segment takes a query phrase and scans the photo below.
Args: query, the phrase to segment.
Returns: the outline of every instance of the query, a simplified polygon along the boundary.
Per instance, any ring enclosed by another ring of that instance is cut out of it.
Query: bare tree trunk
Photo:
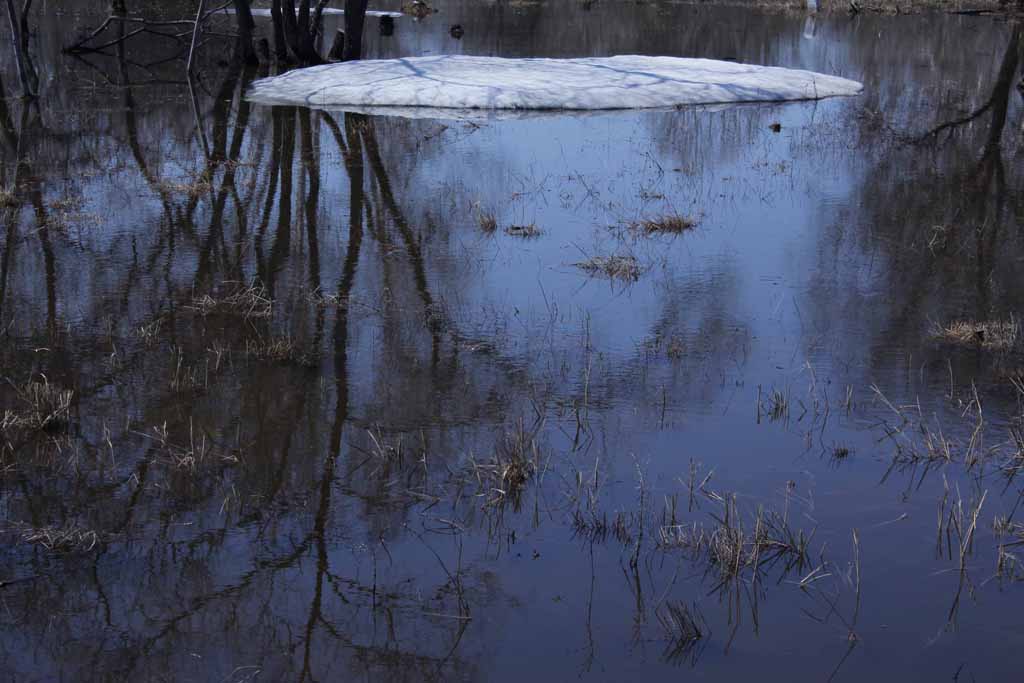
[[[282,48],[295,61],[303,65],[322,64],[323,60],[316,48],[315,44],[319,29],[319,24],[322,13],[322,6],[318,5],[315,15],[311,15],[310,0],[299,0],[298,14],[296,15],[295,0],[275,0],[271,9],[275,24],[275,39],[278,49],[278,55],[280,60]]]
[[[335,36],[327,58],[331,60],[336,61],[340,61],[344,60],[345,34],[343,30],[338,30]]]
[[[282,5],[282,0],[273,0],[271,7],[271,12],[274,31],[275,56],[279,62],[284,62],[288,61],[288,50],[284,35],[285,33]]]
[[[235,58],[246,64],[254,65],[258,64],[259,60],[255,51],[253,41],[253,35],[255,24],[251,11],[249,0],[234,0],[236,18],[238,33],[236,45]]]
[[[346,0],[344,17],[346,38],[345,42],[344,61],[361,60],[362,52],[362,41],[367,5],[367,0]]]

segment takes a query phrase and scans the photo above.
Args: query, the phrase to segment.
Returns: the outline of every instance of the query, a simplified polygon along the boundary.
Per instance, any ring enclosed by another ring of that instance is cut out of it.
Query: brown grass
[[[1008,321],[971,321],[965,320],[955,321],[943,326],[936,325],[931,332],[931,337],[943,343],[960,346],[980,348],[991,351],[1003,351],[1012,349],[1017,343],[1020,335],[1020,325],[1012,316]]]
[[[593,275],[628,281],[636,281],[644,271],[636,257],[629,255],[613,255],[608,257],[594,256],[573,265]]]
[[[530,224],[518,225],[510,225],[505,229],[505,233],[511,236],[530,239],[538,237],[543,234],[541,229],[535,223],[528,223]]]
[[[249,318],[261,318],[270,316],[273,309],[273,302],[263,286],[258,284],[247,286],[241,286],[219,297],[208,294],[196,298],[188,308],[204,316],[216,314],[223,315],[237,315]]]
[[[481,231],[489,236],[496,232],[498,225],[497,219],[493,213],[487,212],[481,212],[478,216],[478,224]]]
[[[646,235],[659,235],[663,234],[676,235],[695,229],[697,223],[695,219],[677,214],[669,214],[660,218],[640,220],[629,224],[630,230]]]
[[[67,428],[70,421],[70,409],[74,394],[71,390],[63,389],[51,383],[44,377],[42,381],[30,381],[21,387],[14,387],[21,402],[21,410],[6,410],[0,420],[0,433],[15,429],[24,429],[46,431],[58,431]]]
[[[481,495],[486,499],[485,507],[498,506],[511,502],[514,509],[518,510],[521,502],[521,497],[526,485],[538,470],[540,455],[533,433],[526,430],[524,423],[520,421],[516,430],[508,433],[499,441],[491,458],[484,461],[471,460],[470,467],[471,476],[476,480],[481,489]]]
[[[182,194],[192,198],[196,198],[208,193],[212,190],[212,184],[206,179],[202,177],[197,177],[188,182],[172,181],[166,180],[159,183],[160,187],[169,193]]]
[[[20,537],[23,542],[39,545],[52,552],[87,552],[93,549],[99,541],[99,536],[96,531],[81,528],[75,525],[70,525],[63,527],[22,527]]]
[[[703,558],[718,575],[720,586],[738,579],[745,573],[757,575],[763,568],[782,562],[784,574],[793,569],[801,569],[809,565],[809,547],[814,534],[807,535],[801,530],[792,529],[784,515],[759,508],[753,518],[751,530],[749,522],[746,526],[738,509],[735,495],[722,500],[723,509],[719,515],[712,515],[715,523],[709,527],[698,525],[665,525],[660,530],[660,547],[665,548],[681,548],[690,551],[695,558]]]
[[[683,339],[677,335],[670,338],[666,347],[666,353],[669,359],[674,360],[680,360],[685,355],[685,345]]]
[[[261,361],[289,365],[297,365],[305,367],[315,366],[317,358],[311,353],[300,349],[290,337],[271,337],[265,338],[246,339],[245,352],[249,358]]]

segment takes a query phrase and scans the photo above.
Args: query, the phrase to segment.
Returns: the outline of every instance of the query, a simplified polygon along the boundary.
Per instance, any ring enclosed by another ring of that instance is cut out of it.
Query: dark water
[[[173,42],[145,36],[105,55],[63,56],[59,48],[105,15],[44,4],[33,46],[43,96],[25,107],[4,42],[0,232],[0,465],[0,668],[5,680],[663,680],[1016,680],[1024,637],[1017,563],[1019,354],[978,338],[959,347],[933,339],[933,328],[958,320],[1019,320],[1022,300],[1020,28],[1000,19],[943,15],[820,17],[705,6],[601,3],[447,3],[425,21],[399,20],[390,39],[368,21],[368,56],[452,53],[550,57],[639,53],[713,57],[818,70],[864,81],[862,97],[812,102],[475,122],[416,120],[252,106],[242,96],[252,77],[217,64],[229,47],[211,40],[191,92]],[[616,255],[642,271],[629,281],[593,276],[576,264]],[[628,224],[675,214],[698,221],[682,235],[649,235]],[[720,547],[742,524],[740,571],[731,573]],[[692,614],[702,637],[686,639],[681,609]],[[536,225],[539,237],[505,234],[511,225]]]

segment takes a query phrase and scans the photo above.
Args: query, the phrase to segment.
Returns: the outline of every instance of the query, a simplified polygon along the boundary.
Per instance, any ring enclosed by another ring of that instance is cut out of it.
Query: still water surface
[[[3,206],[0,210],[1,454],[0,668],[6,680],[626,680],[688,677],[706,680],[1013,680],[1024,635],[1013,543],[1019,491],[1011,435],[1020,415],[1017,354],[937,343],[931,330],[955,320],[1006,320],[1022,310],[1020,27],[991,17],[765,14],[744,8],[666,4],[445,2],[426,20],[399,19],[390,38],[368,19],[368,57],[453,53],[561,57],[639,53],[721,58],[829,72],[865,82],[864,95],[816,102],[464,121],[399,118],[250,105],[243,94],[254,76],[219,65],[213,43],[192,91],[156,39],[80,59],[59,53],[72,27],[94,26],[104,14],[45,12],[34,49],[44,86],[37,104],[1,99]],[[74,392],[60,420],[33,430],[31,383]],[[731,575],[715,545],[737,529],[745,535],[743,570]],[[650,233],[641,223],[672,215],[696,222],[681,234]],[[589,271],[580,265],[614,257],[636,271],[624,279]],[[806,552],[751,541],[765,523]],[[2,85],[9,96],[18,81],[5,57]]]

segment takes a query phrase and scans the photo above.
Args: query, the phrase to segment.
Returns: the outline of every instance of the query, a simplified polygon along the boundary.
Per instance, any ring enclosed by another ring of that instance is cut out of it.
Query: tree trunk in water
[[[297,17],[294,0],[273,0],[272,13],[275,19],[275,40],[280,40],[286,47],[287,52],[293,60],[303,65],[314,65],[324,63],[315,47],[315,42],[318,26],[310,26],[311,22],[309,0],[300,0]],[[276,7],[277,15],[273,14]]]
[[[251,66],[260,63],[254,48],[253,35],[255,24],[251,11],[249,0],[234,0],[234,4],[238,33],[235,52],[235,59]]]
[[[344,61],[361,60],[363,31],[368,0],[346,0],[344,17],[346,38],[345,42]]]
[[[336,34],[328,55],[328,59],[334,61],[340,61],[344,60],[345,38],[345,34],[343,30],[338,30]]]

